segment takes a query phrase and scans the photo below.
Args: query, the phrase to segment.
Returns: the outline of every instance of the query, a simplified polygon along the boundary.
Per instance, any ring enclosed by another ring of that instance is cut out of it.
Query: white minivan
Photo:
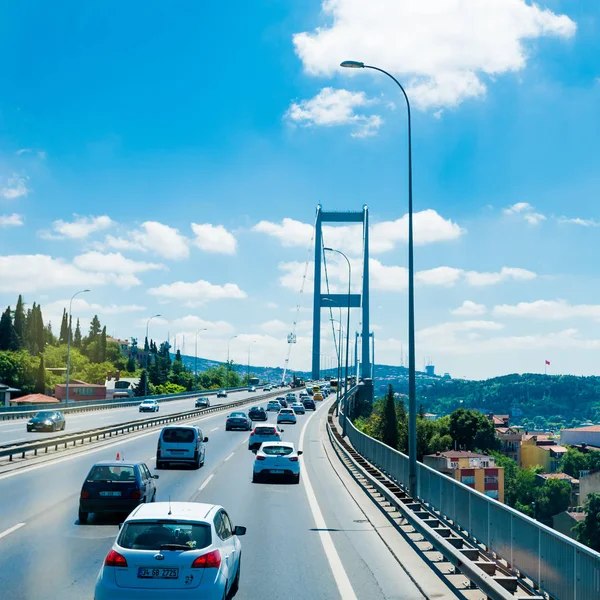
[[[204,444],[208,442],[208,438],[203,436],[202,432],[198,427],[192,426],[168,426],[163,428],[159,436],[157,447],[156,460],[156,469],[164,468],[167,464],[176,463],[190,464],[197,469],[204,465],[205,457],[205,448]]]

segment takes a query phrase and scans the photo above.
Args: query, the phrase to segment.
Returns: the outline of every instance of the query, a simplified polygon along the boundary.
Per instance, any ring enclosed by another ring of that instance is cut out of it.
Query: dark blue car
[[[96,463],[91,469],[86,478],[81,489],[79,507],[79,523],[86,523],[90,513],[124,513],[128,514],[137,506],[142,503],[154,502],[156,495],[156,488],[155,481],[159,475],[152,475],[145,463],[137,462],[110,461]]]

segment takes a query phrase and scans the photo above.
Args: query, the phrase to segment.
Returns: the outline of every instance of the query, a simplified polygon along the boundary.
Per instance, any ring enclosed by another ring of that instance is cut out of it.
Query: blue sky
[[[437,0],[319,1],[257,0],[249,3],[146,2],[96,4],[23,2],[0,8],[0,67],[4,77],[0,102],[0,301],[13,305],[20,291],[28,303],[41,302],[45,316],[55,322],[71,294],[85,286],[93,291],[74,303],[74,313],[86,324],[95,312],[115,335],[143,337],[146,317],[161,312],[152,325],[153,337],[178,336],[178,345],[192,355],[196,330],[200,355],[224,361],[230,336],[232,358],[243,363],[250,347],[253,363],[283,365],[298,302],[302,305],[290,367],[307,368],[310,362],[311,277],[299,296],[316,204],[330,210],[370,208],[372,226],[372,315],[379,363],[398,364],[406,339],[406,113],[402,98],[387,77],[367,71],[350,72],[336,67],[344,59],[364,60],[393,72],[406,86],[413,106],[414,197],[416,216],[417,320],[418,366],[431,357],[438,371],[476,378],[511,372],[540,371],[548,358],[553,372],[600,373],[600,283],[597,275],[600,103],[600,5],[553,0],[536,6],[515,0],[466,1],[458,5]],[[325,231],[325,241],[347,251],[359,273],[360,235],[346,229]],[[336,289],[344,289],[345,268],[332,260],[330,276]],[[324,364],[331,363],[330,333],[324,332]]]

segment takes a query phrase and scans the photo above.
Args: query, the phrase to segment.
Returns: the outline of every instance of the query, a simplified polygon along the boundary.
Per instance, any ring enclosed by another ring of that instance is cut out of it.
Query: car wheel
[[[238,563],[238,567],[235,578],[231,586],[230,591],[230,597],[232,597],[236,595],[239,589],[240,576],[241,568],[241,555]]]
[[[299,475],[293,476],[292,480],[292,484],[299,484],[300,480],[300,474],[297,474]]]
[[[157,470],[164,469],[165,467],[165,463],[162,461],[156,461],[156,468]]]
[[[78,512],[78,519],[80,524],[84,524],[87,523],[88,519],[88,513],[80,510]]]
[[[261,479],[261,476],[258,474],[253,472],[252,483],[260,483]]]

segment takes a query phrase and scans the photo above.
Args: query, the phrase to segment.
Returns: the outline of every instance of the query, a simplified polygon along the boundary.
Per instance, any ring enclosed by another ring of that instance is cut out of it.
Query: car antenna
[[[171,515],[172,514],[171,507],[171,498],[169,494],[169,508],[168,515]]]

